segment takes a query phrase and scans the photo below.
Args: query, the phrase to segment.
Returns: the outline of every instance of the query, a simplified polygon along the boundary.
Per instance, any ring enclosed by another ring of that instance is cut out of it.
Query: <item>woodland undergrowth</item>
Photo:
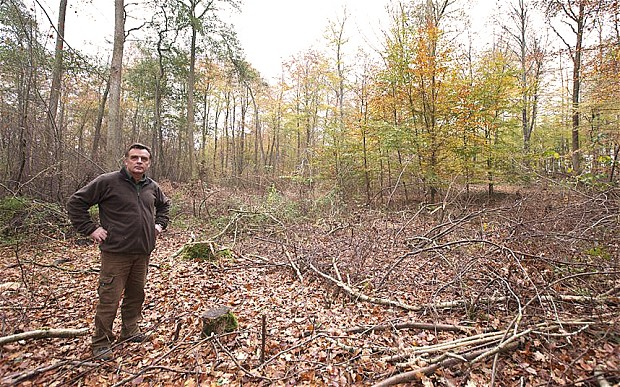
[[[439,203],[384,208],[345,204],[332,195],[297,198],[272,188],[258,194],[224,188],[163,186],[174,200],[173,223],[160,238],[150,266],[143,326],[150,339],[143,343],[117,343],[112,362],[91,359],[88,336],[16,340],[0,346],[0,383],[4,385],[106,385],[265,386],[269,385],[382,386],[401,384],[448,386],[531,386],[564,385],[602,386],[620,383],[620,192],[616,189],[593,191],[554,186],[498,187],[494,196],[474,191],[447,194]],[[19,238],[5,230],[0,263],[0,337],[44,329],[93,329],[99,253],[93,244],[72,232],[54,210],[54,233],[48,227],[20,228]],[[238,317],[239,329],[230,333],[201,338],[201,316],[207,309],[227,305]],[[176,253],[185,245],[202,241],[233,252],[215,263],[184,259]]]

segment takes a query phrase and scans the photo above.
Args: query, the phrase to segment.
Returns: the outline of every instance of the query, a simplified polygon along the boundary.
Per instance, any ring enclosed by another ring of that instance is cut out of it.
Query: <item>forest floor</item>
[[[586,193],[562,187],[500,188],[492,198],[483,193],[457,194],[436,206],[419,204],[390,211],[343,205],[324,196],[304,206],[275,191],[255,196],[223,189],[182,194],[181,189],[164,186],[175,202],[174,220],[152,255],[142,327],[149,338],[145,343],[117,343],[112,361],[93,360],[89,347],[97,298],[98,252],[95,246],[79,235],[32,231],[28,242],[5,244],[0,253],[0,337],[43,329],[89,329],[86,335],[64,338],[24,339],[0,345],[0,385],[93,386],[268,386],[385,386],[400,383],[429,386],[599,386],[620,384],[620,196],[618,190]],[[208,309],[226,305],[237,315],[239,326],[234,332],[201,338],[202,316]],[[215,249],[228,248],[233,254],[214,262],[183,258],[176,254],[189,240],[208,242]]]

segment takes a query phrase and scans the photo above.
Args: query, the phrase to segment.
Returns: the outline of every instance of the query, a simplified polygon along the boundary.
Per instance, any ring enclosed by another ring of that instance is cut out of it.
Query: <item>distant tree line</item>
[[[321,49],[311,48],[285,61],[278,82],[267,82],[244,57],[232,25],[225,20],[226,10],[240,8],[238,0],[151,0],[145,3],[150,15],[140,30],[140,41],[129,41],[123,17],[130,11],[122,0],[116,0],[116,28],[113,63],[104,63],[66,45],[65,28],[66,0],[60,0],[54,37],[42,32],[41,22],[22,0],[0,1],[0,196],[28,196],[58,203],[99,172],[119,168],[124,145],[138,140],[152,147],[156,159],[151,170],[156,179],[203,184],[283,185],[296,188],[301,196],[328,190],[339,197],[386,204],[396,195],[407,201],[421,199],[433,202],[450,186],[484,185],[491,194],[497,184],[528,181],[539,176],[562,176],[587,184],[617,183],[620,100],[620,30],[618,1],[572,0],[510,0],[497,22],[492,42],[480,48],[468,34],[470,23],[461,11],[465,3],[454,0],[420,0],[392,3],[379,55],[351,51],[348,38],[354,29],[347,13],[326,24],[325,43]]]

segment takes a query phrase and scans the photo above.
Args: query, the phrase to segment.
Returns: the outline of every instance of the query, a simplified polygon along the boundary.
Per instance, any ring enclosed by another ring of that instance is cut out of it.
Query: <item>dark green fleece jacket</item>
[[[91,206],[98,205],[100,224],[108,233],[106,240],[99,245],[102,251],[113,253],[140,254],[150,254],[155,246],[156,233],[155,224],[160,224],[165,230],[169,221],[170,200],[166,197],[157,183],[145,176],[137,185],[124,168],[119,171],[102,174],[72,195],[67,202],[68,215],[74,227],[82,234],[89,235],[100,226],[93,221],[88,211]]]

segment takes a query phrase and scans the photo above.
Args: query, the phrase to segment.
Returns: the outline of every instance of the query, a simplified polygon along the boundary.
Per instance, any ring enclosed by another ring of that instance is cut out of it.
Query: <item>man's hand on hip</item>
[[[96,242],[100,244],[107,238],[108,234],[106,230],[102,227],[100,226],[94,231],[90,234],[90,238]]]

